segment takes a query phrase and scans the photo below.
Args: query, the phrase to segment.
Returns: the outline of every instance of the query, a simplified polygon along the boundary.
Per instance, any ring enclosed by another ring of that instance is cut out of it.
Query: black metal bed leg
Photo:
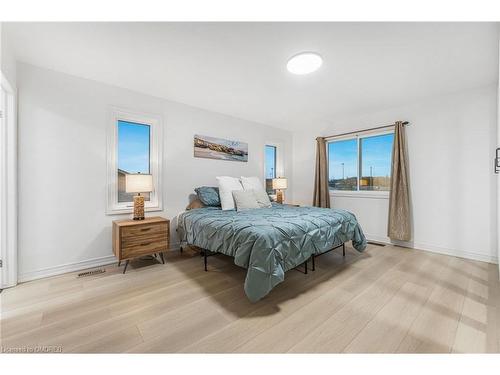
[[[207,266],[207,251],[204,251],[204,267],[206,273],[208,271]]]
[[[315,256],[313,253],[312,258],[312,271],[315,271]]]
[[[180,247],[180,253],[184,252],[183,251],[183,247],[181,245]]]
[[[305,264],[305,274],[308,274],[308,262],[306,259]]]
[[[345,258],[345,243],[342,245],[343,249],[343,255]]]

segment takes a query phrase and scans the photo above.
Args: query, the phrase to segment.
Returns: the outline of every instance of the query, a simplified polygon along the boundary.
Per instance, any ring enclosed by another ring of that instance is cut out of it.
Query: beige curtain
[[[408,172],[407,167],[406,147],[405,128],[401,121],[397,121],[395,125],[394,141],[392,155],[391,180],[391,185],[389,206],[388,227],[388,238],[406,241],[411,240],[410,214],[409,197]]]
[[[328,179],[326,143],[325,138],[319,137],[315,140],[317,141],[316,152],[316,159],[315,178],[314,189],[313,206],[319,207],[330,208],[330,199],[328,183]]]

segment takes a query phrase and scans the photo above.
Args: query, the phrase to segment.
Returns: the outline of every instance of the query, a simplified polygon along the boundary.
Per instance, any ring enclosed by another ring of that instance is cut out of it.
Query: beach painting
[[[199,135],[194,135],[194,157],[215,159],[233,161],[248,162],[248,144],[243,142],[229,140]]]

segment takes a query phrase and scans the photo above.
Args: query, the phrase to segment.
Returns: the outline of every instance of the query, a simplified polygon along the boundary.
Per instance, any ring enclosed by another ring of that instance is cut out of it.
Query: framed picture
[[[199,135],[194,135],[194,156],[196,157],[233,161],[248,162],[248,144],[243,142],[229,140]]]

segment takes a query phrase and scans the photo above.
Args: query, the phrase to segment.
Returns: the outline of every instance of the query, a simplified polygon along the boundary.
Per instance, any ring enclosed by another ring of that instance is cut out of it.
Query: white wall
[[[407,129],[410,177],[413,217],[413,241],[403,245],[459,256],[488,261],[497,262],[496,178],[493,173],[492,164],[496,139],[497,100],[496,85],[444,96],[431,98],[409,105],[374,113],[367,113],[340,119],[333,119],[330,125],[315,133],[310,130],[294,134],[293,181],[294,198],[297,203],[308,204],[312,202],[315,153],[315,136],[327,135],[392,123],[397,120],[407,120],[412,123]],[[388,199],[332,197],[333,207],[347,209],[356,214],[367,236],[373,240],[386,241]]]
[[[4,32],[2,32],[4,23],[0,23],[0,68],[2,72],[8,80],[10,85],[14,88],[16,87],[16,63],[10,43]]]
[[[19,277],[24,280],[113,261],[111,246],[111,221],[125,216],[105,216],[106,180],[106,129],[109,105],[136,111],[160,114],[164,121],[163,212],[150,213],[172,218],[186,207],[189,195],[195,187],[203,185],[216,185],[216,175],[249,176],[257,175],[263,177],[264,148],[265,142],[271,141],[283,144],[285,175],[292,178],[291,162],[292,136],[289,132],[121,89],[24,64],[17,64],[17,80],[19,96]],[[207,135],[243,141],[249,144],[249,163],[193,158],[193,134]],[[287,196],[291,198],[293,189],[288,189]],[[175,238],[175,227],[171,231]]]

